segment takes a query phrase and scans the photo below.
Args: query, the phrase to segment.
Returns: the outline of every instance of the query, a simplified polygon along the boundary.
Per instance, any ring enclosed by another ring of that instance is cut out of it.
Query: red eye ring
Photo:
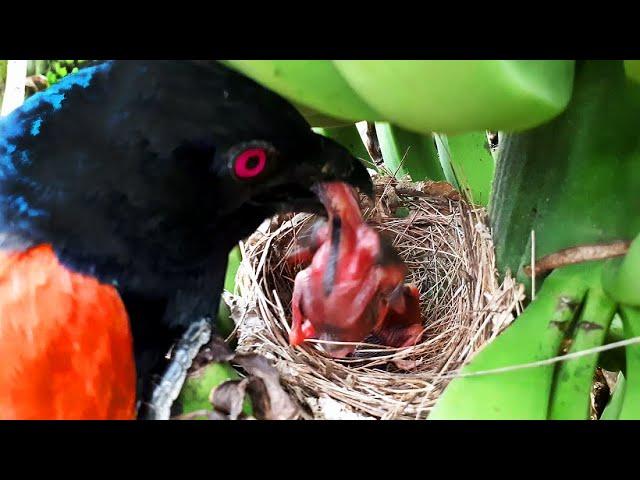
[[[267,154],[263,148],[249,148],[240,153],[235,159],[233,167],[234,173],[239,179],[248,179],[256,177],[263,172],[266,166]]]

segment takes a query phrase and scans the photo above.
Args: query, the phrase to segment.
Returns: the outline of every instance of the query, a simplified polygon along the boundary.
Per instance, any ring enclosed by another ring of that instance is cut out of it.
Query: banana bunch
[[[352,126],[354,122],[366,120],[375,123],[386,169],[399,177],[409,175],[414,180],[445,180],[458,188],[476,203],[486,205],[490,194],[494,163],[484,137],[486,129],[512,131],[531,128],[547,121],[561,113],[568,103],[572,93],[574,61],[431,61],[227,60],[222,62],[261,83],[292,101],[313,126],[322,127],[325,134],[345,138],[337,129]],[[356,144],[354,153],[362,149]]]
[[[525,132],[507,135],[500,148],[490,204],[490,214],[499,270],[517,272],[518,278],[530,288],[532,274],[545,283],[517,321],[493,342],[485,347],[447,388],[428,418],[545,419],[588,419],[589,397],[595,369],[606,361],[608,369],[619,370],[625,383],[616,390],[615,402],[605,418],[640,419],[640,346],[635,342],[640,335],[640,219],[637,193],[640,189],[640,137],[637,132],[640,124],[640,85],[629,78],[628,67],[619,61],[585,61],[577,65],[573,97],[565,111],[550,122]],[[624,356],[600,355],[598,348],[613,340],[609,331],[630,341],[624,347]],[[622,320],[622,333],[615,332],[611,324],[616,316]],[[533,249],[537,266],[529,265]],[[549,360],[567,354],[564,360]]]
[[[574,61],[449,61],[307,60],[303,61],[275,60],[228,60],[223,62],[294,102],[322,115],[352,123],[363,120],[388,122],[417,133],[439,132],[453,134],[490,129],[495,130],[516,131],[534,127],[551,119],[563,111],[572,96]]]

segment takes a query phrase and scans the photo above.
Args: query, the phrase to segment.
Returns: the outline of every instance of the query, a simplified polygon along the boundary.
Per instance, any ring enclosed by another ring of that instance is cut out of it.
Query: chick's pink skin
[[[417,290],[403,286],[406,268],[402,262],[383,258],[379,235],[363,221],[354,190],[349,185],[339,182],[323,184],[318,193],[329,215],[328,222],[315,227],[306,247],[302,247],[289,256],[289,260],[295,262],[311,261],[310,265],[296,275],[292,304],[293,321],[290,336],[290,345],[299,345],[309,338],[342,342],[361,342],[373,331],[387,344],[400,347],[416,341],[422,331]],[[325,349],[335,358],[342,358],[353,352],[355,345],[326,345]]]

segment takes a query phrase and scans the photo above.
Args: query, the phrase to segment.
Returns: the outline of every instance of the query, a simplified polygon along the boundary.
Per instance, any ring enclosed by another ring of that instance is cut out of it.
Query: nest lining
[[[510,324],[521,309],[524,288],[508,275],[499,283],[485,209],[469,205],[447,184],[435,182],[400,182],[388,177],[374,178],[378,200],[374,205],[362,198],[364,218],[384,235],[390,235],[396,249],[409,268],[408,281],[418,286],[425,329],[421,343],[401,349],[369,344],[359,344],[354,357],[340,360],[331,358],[322,351],[322,341],[309,341],[302,347],[289,347],[290,305],[294,279],[298,270],[284,262],[284,257],[294,246],[302,230],[316,219],[311,215],[303,214],[276,217],[241,245],[243,259],[237,279],[238,296],[226,296],[237,324],[238,351],[259,353],[273,360],[284,386],[302,406],[306,406],[312,418],[347,418],[420,419],[426,417],[449,381],[441,375],[458,369],[484,345]]]

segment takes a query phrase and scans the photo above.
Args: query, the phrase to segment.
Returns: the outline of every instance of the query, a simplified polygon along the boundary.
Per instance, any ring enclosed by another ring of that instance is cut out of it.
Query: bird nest
[[[241,246],[242,261],[237,278],[237,295],[226,296],[236,323],[237,351],[261,354],[272,360],[280,374],[283,387],[299,402],[305,417],[320,419],[346,418],[425,419],[454,372],[461,368],[479,350],[509,325],[520,311],[524,289],[508,275],[500,282],[496,270],[493,244],[486,220],[486,210],[465,202],[449,184],[434,182],[399,182],[388,177],[374,178],[376,197],[375,204],[363,197],[361,204],[366,222],[393,239],[393,244],[409,269],[408,280],[419,288],[424,327],[421,343],[401,349],[362,343],[350,358],[334,359],[323,352],[323,341],[309,340],[303,347],[291,347],[288,343],[291,319],[290,306],[295,275],[300,268],[288,265],[283,259],[294,247],[302,230],[316,219],[312,215],[302,214],[274,217]]]

